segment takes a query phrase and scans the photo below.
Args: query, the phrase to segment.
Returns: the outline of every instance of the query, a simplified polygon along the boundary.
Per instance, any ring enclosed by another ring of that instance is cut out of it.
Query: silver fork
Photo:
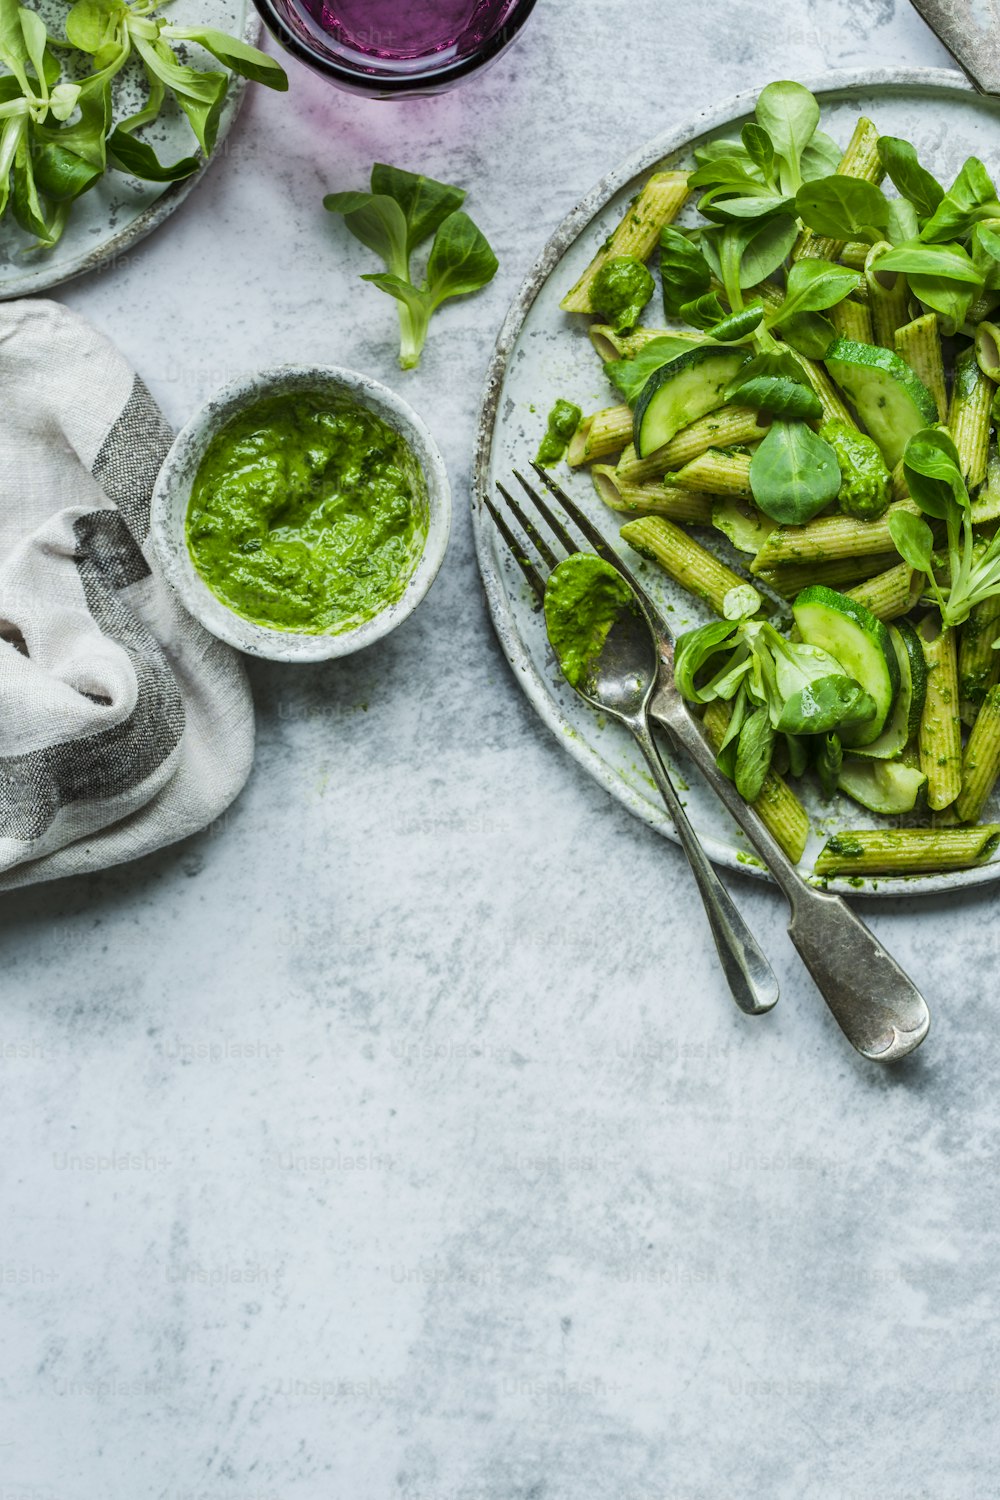
[[[747,1014],[761,1014],[771,1009],[778,999],[778,983],[767,961],[704,852],[665,769],[652,736],[648,720],[649,703],[657,686],[659,658],[656,632],[641,595],[635,592],[633,608],[626,606],[615,621],[597,658],[592,679],[585,687],[577,683],[577,692],[590,706],[603,710],[627,727],[635,737],[669,811],[698,886],[725,976],[737,1005]],[[529,555],[532,547],[546,572],[560,566],[548,542],[507,489],[497,487],[524,535],[519,539],[489,498],[485,502],[499,531],[540,603],[544,602],[546,580]],[[580,551],[565,525],[518,472],[515,476],[557,544],[570,556]]]
[[[862,1055],[873,1061],[893,1062],[913,1051],[926,1037],[931,1019],[925,1000],[911,980],[841,897],[806,883],[763,822],[716,766],[715,754],[675,685],[673,669],[673,640],[667,624],[631,571],[584,513],[545,471],[533,463],[531,468],[597,554],[617,569],[642,599],[656,630],[661,663],[657,690],[649,711],[675,744],[689,755],[739,826],[743,829],[791,907],[788,934],[847,1040]],[[521,485],[537,504],[537,494],[518,476]],[[508,531],[504,538],[516,557],[517,549]],[[498,521],[496,508],[484,497],[491,514]]]

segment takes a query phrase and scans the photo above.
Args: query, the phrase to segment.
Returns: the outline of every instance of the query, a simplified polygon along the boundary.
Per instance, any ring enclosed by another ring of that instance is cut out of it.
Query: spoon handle
[[[773,1007],[779,996],[778,984],[771,967],[704,852],[668,775],[644,716],[628,722],[667,807],[697,883],[725,975],[736,1004],[748,1015],[763,1014]]]

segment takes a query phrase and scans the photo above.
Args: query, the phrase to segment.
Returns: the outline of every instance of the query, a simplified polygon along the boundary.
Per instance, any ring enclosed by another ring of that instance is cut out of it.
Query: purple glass
[[[288,51],[324,77],[350,91],[380,97],[400,97],[441,92],[494,61],[519,32],[537,0],[253,0],[269,30]]]

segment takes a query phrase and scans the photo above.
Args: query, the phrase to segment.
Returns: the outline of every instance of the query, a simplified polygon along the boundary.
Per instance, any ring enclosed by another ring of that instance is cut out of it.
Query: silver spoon
[[[672,819],[695,878],[729,987],[739,1008],[747,1014],[763,1014],[773,1007],[780,993],[774,973],[703,850],[660,757],[649,727],[648,707],[658,681],[659,661],[656,633],[644,607],[625,580],[617,575],[618,586],[629,595],[619,608],[599,652],[588,659],[586,674],[571,684],[587,703],[618,720],[631,731],[643,754]],[[574,561],[568,559],[555,567],[549,582]]]

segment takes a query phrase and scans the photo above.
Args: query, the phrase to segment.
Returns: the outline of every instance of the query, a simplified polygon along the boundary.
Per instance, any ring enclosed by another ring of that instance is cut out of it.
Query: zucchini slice
[[[838,788],[870,811],[887,815],[912,812],[928,778],[918,769],[900,763],[847,757],[843,762],[838,780]]]
[[[881,450],[890,470],[898,463],[911,436],[938,421],[937,404],[925,385],[901,357],[887,349],[840,338],[828,349],[824,362],[830,375],[846,394]]]
[[[855,679],[875,700],[876,713],[873,719],[842,735],[845,748],[868,745],[880,737],[893,711],[900,686],[900,669],[888,628],[859,602],[823,585],[813,585],[800,592],[791,608],[803,642],[822,648],[840,662],[846,674]]]
[[[887,628],[895,653],[900,672],[900,685],[894,709],[883,731],[876,740],[862,747],[857,747],[857,754],[866,758],[897,759],[918,731],[926,693],[927,675],[926,663],[916,631],[905,619],[896,625],[890,624]]]
[[[750,358],[746,347],[732,348],[710,344],[696,346],[678,355],[652,373],[640,392],[634,408],[634,440],[637,456],[643,458],[673,439],[678,431],[725,403],[727,390],[739,369]]]
[[[730,496],[718,499],[712,504],[712,526],[726,536],[736,550],[750,554],[756,554],[767,537],[777,524],[757,509],[753,502]]]

